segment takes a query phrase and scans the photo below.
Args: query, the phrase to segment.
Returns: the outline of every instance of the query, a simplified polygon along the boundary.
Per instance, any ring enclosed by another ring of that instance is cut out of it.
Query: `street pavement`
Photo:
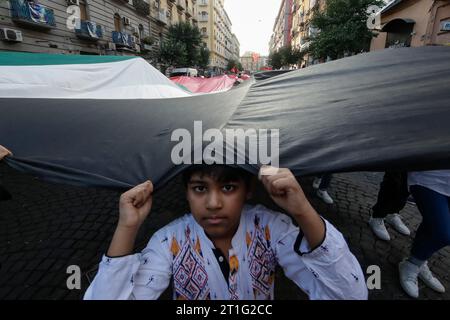
[[[120,192],[112,190],[66,186],[45,182],[9,168],[6,164],[0,162],[0,182],[14,196],[12,200],[0,202],[0,299],[27,299],[74,300],[81,299],[96,271],[100,258],[107,248],[118,218],[118,203]],[[299,179],[315,209],[341,231],[365,272],[369,266],[379,266],[381,273],[381,288],[369,290],[369,299],[410,299],[401,289],[398,278],[397,264],[408,254],[416,230],[422,218],[413,202],[408,204],[400,214],[413,233],[409,236],[401,235],[388,226],[391,237],[390,243],[376,239],[367,225],[371,207],[375,203],[379,184],[382,178],[382,173],[361,173],[335,174],[328,193],[336,200],[334,205],[325,205],[313,193],[311,177]],[[155,193],[152,212],[140,231],[137,240],[137,250],[142,249],[155,231],[189,210],[184,195],[184,189],[179,178],[175,178]],[[438,294],[420,283],[420,299],[450,299],[450,246],[433,255],[429,262],[430,268],[442,282],[448,291],[444,294]],[[275,299],[308,299],[279,269],[276,276]],[[81,289],[68,290],[66,282],[69,276],[66,269],[72,265],[79,266],[82,274]],[[255,194],[255,201],[274,207],[262,189]],[[160,299],[171,299],[171,293],[169,288]],[[372,274],[366,272],[366,279]]]

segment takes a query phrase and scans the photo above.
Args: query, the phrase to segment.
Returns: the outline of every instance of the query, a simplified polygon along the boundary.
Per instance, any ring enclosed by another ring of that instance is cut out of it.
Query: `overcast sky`
[[[236,35],[240,43],[240,54],[242,55],[247,51],[259,52],[262,55],[268,55],[269,51],[269,41],[272,34],[273,26],[282,0],[225,0],[225,8],[232,22],[232,30]]]

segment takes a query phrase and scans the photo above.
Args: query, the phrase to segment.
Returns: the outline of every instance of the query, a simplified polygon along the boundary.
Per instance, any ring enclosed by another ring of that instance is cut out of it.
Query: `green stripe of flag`
[[[33,53],[15,52],[0,52],[0,66],[25,66],[48,65],[80,64],[91,64],[102,63],[117,62],[137,58],[136,56],[118,56],[96,55],[76,55],[54,54]]]

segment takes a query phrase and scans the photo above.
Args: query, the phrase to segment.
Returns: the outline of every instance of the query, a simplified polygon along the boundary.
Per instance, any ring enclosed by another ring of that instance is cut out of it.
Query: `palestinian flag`
[[[102,56],[47,54],[6,52],[0,52],[0,98],[49,98],[72,99],[150,99],[188,97],[189,93],[173,83],[150,64],[142,58],[134,56]]]
[[[239,132],[241,136],[250,131],[279,130],[279,166],[290,168],[296,176],[349,171],[421,170],[450,169],[450,46],[390,49],[361,54],[289,72],[268,71],[227,91],[211,94],[192,95],[167,79],[141,58],[44,55],[38,54],[0,53],[0,144],[12,151],[15,156],[6,158],[6,162],[13,167],[52,181],[88,186],[128,188],[150,178],[157,188],[183,170],[189,163],[175,163],[172,157],[175,145],[185,144],[183,156],[189,159],[205,147],[220,153],[218,133]],[[235,164],[256,174],[260,164],[247,162]],[[198,131],[195,126],[200,120],[202,125]],[[194,142],[199,138],[204,145]],[[241,158],[249,159],[246,153]]]

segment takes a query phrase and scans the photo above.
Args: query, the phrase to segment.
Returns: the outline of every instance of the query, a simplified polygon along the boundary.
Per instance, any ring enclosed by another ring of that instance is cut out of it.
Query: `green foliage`
[[[382,1],[376,0],[327,0],[327,5],[324,12],[319,12],[317,8],[314,11],[311,25],[319,30],[316,34],[311,36],[309,40],[311,41],[307,51],[315,58],[320,59],[324,59],[328,57],[335,59],[341,58],[346,54],[353,54],[368,50],[370,46],[370,41],[374,35],[372,31],[367,28],[367,22],[371,13],[367,13],[367,8],[372,5],[383,6]]]
[[[149,36],[147,36],[143,38],[142,41],[145,44],[149,45],[153,45],[154,41],[153,37]]]
[[[186,22],[183,22],[173,25],[169,28],[167,40],[161,45],[160,56],[160,60],[164,63],[177,67],[184,67],[188,66],[192,67],[197,66],[204,66],[206,67],[209,62],[209,50],[202,45],[202,39],[200,30],[196,27]]]
[[[160,50],[160,58],[162,62],[172,66],[179,67],[186,66],[187,60],[187,52],[185,43],[178,42],[168,39],[162,43]]]
[[[241,71],[243,70],[242,64],[239,61],[231,59],[230,61],[229,59],[226,70],[230,71],[234,68],[235,68]]]
[[[272,52],[269,56],[269,64],[275,69],[279,69],[283,67],[287,67],[290,65],[297,64],[303,57],[304,53],[299,50],[300,49],[295,49],[290,46],[286,46],[281,48],[277,52]]]
[[[205,46],[201,46],[199,50],[199,57],[198,66],[203,69],[206,69],[209,64],[210,58],[210,51],[207,47],[206,44]]]

